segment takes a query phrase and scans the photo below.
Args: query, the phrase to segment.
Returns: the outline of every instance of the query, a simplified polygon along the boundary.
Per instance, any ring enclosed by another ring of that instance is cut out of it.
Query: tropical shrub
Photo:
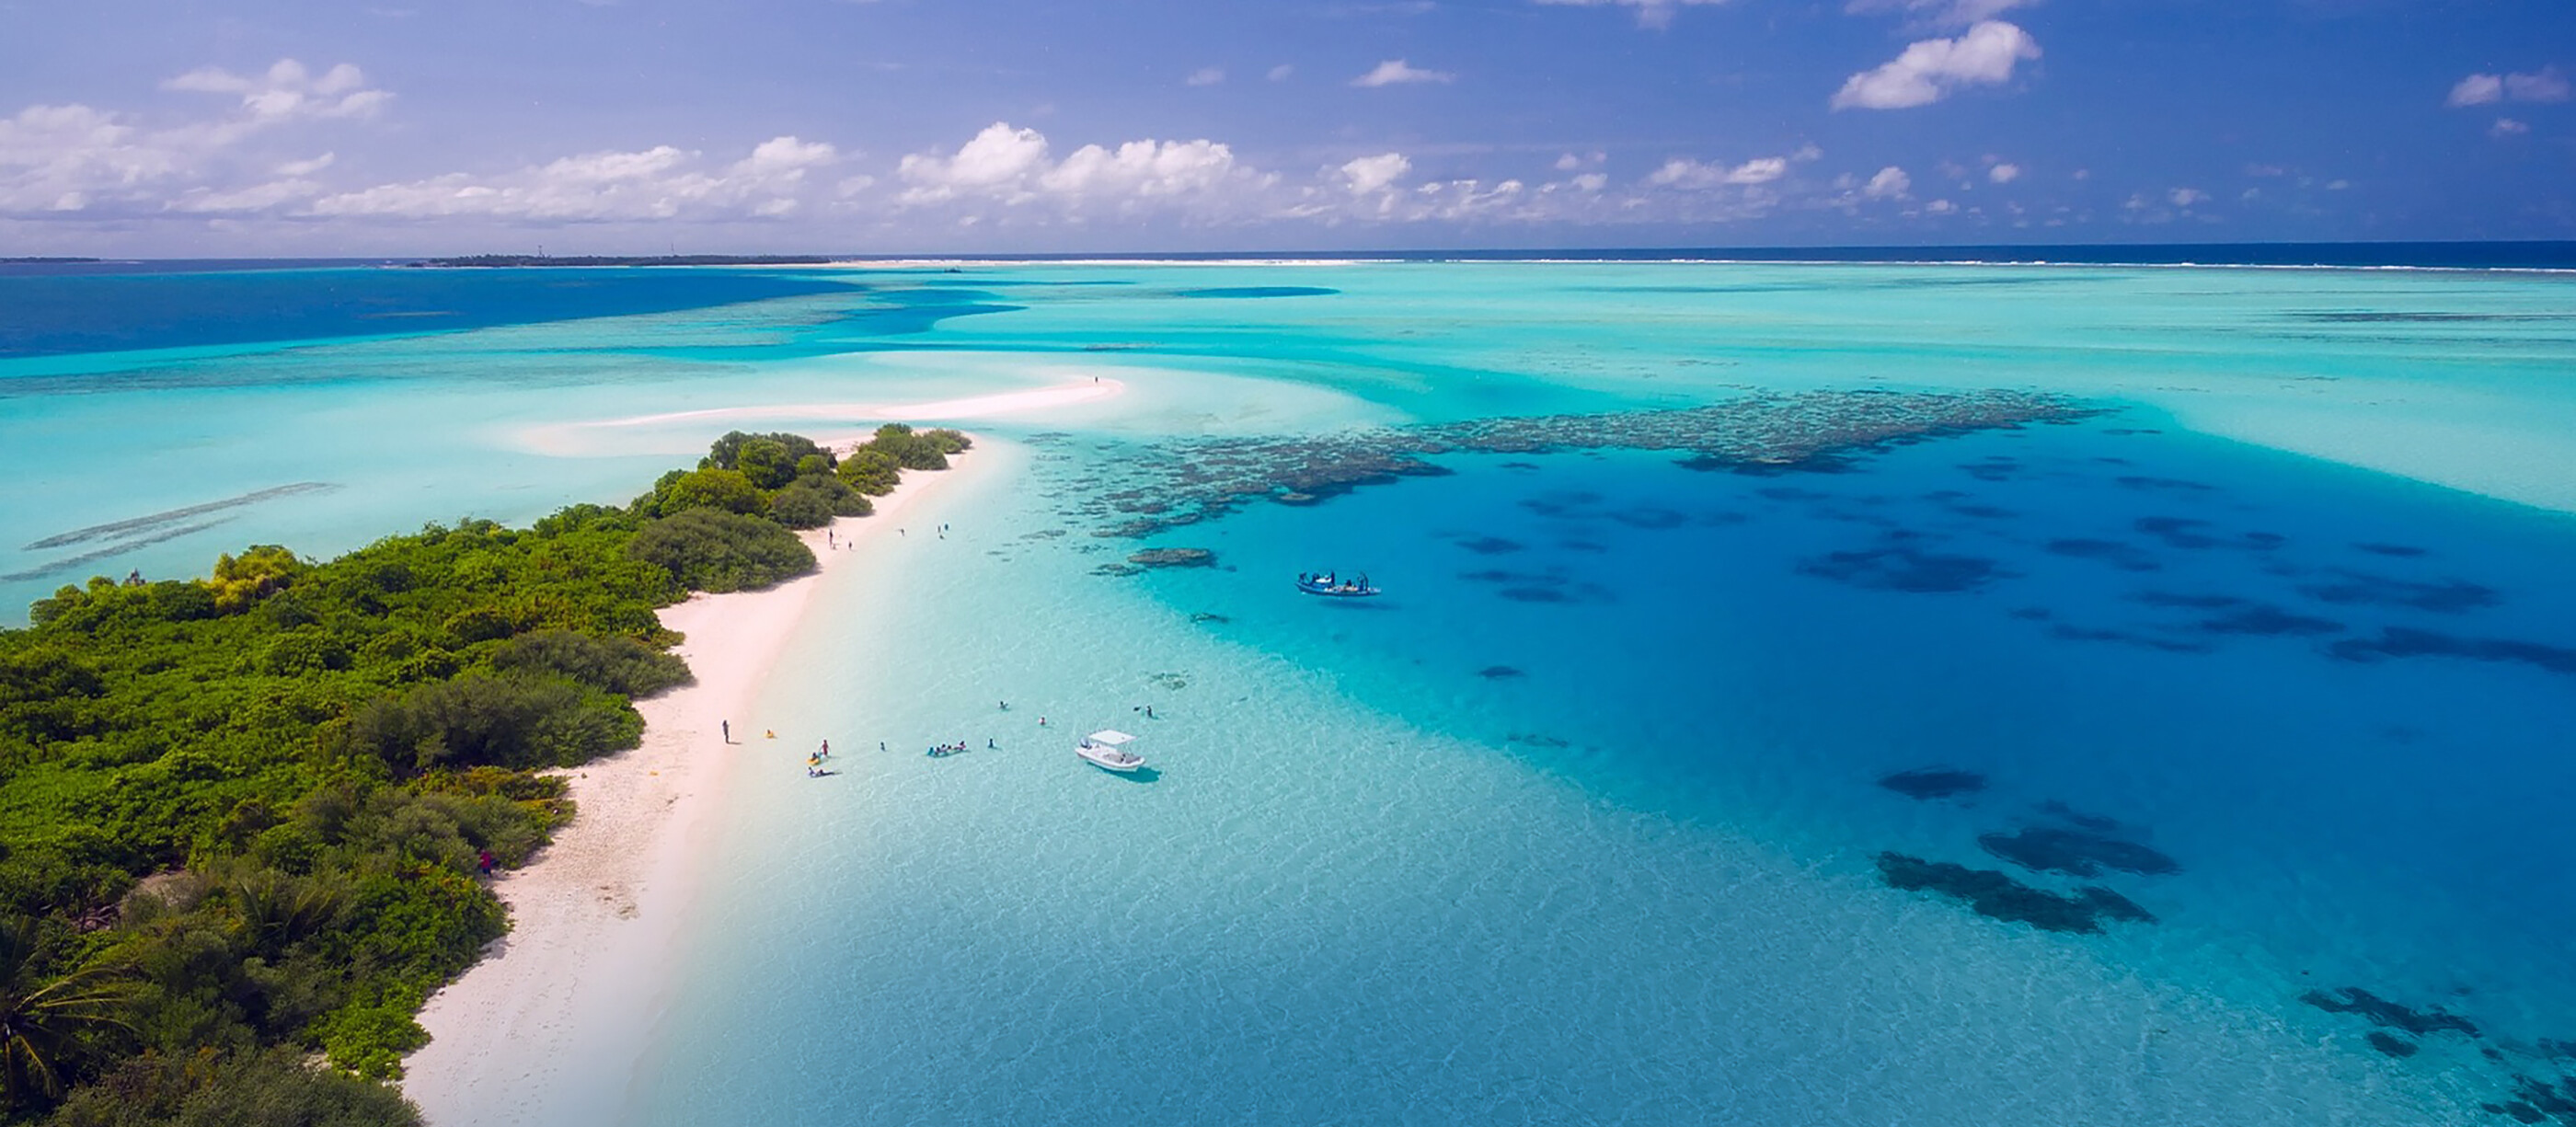
[[[817,563],[811,551],[791,533],[772,521],[706,509],[693,509],[649,523],[636,533],[627,550],[632,558],[663,568],[680,584],[690,589],[720,592],[760,588],[813,571]]]

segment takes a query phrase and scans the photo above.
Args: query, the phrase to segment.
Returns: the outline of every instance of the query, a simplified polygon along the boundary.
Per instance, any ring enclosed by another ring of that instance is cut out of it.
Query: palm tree
[[[22,919],[0,926],[0,1106],[17,1107],[32,1091],[56,1098],[63,1092],[62,1068],[78,1034],[105,1029],[132,1030],[122,1011],[130,990],[119,980],[120,968],[94,964],[48,982],[39,982],[34,972],[38,941],[35,921]]]

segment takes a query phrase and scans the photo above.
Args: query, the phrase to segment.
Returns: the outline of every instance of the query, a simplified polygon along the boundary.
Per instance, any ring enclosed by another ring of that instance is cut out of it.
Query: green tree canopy
[[[700,469],[666,477],[653,494],[654,515],[668,517],[691,509],[712,509],[730,513],[758,515],[767,511],[768,501],[761,488],[747,473],[733,469]]]

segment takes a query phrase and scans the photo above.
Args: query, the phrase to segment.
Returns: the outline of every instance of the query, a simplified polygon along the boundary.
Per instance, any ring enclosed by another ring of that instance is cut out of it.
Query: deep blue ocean
[[[0,422],[19,498],[0,511],[18,597],[96,570],[185,574],[220,549],[276,539],[327,551],[462,511],[522,519],[571,500],[621,500],[738,419],[628,424],[677,412],[773,404],[779,426],[823,427],[858,408],[1115,377],[1125,395],[1043,415],[966,419],[995,470],[941,505],[946,536],[903,538],[824,593],[753,725],[860,749],[825,786],[778,758],[746,765],[705,861],[708,887],[645,1058],[591,1079],[635,1122],[2210,1124],[2516,1122],[2576,1073],[2576,590],[2576,287],[2566,246],[2349,252],[2456,270],[2190,270],[2211,247],[2087,249],[2129,265],[2025,266],[1472,261],[1454,252],[1338,264],[1018,262],[914,270],[296,270],[1,278]],[[1690,468],[1680,453],[1588,448],[1434,455],[1446,473],[1370,483],[1312,505],[1266,501],[1133,539],[1103,512],[1181,490],[1194,445],[1558,412],[1632,413],[1773,392],[2057,392],[2091,412],[2074,421],[1947,433],[1785,472]],[[1900,884],[1907,865],[1956,865],[2032,896],[2124,898],[2088,932],[2037,928],[1988,902]],[[1117,780],[1062,754],[1065,729],[1131,728],[1160,774]],[[1385,596],[1339,603],[1297,595],[1291,577],[1366,570]],[[1143,546],[1208,548],[1216,566],[1134,572],[1116,565]],[[112,472],[38,450],[124,450]],[[995,750],[931,760],[921,745],[991,739]],[[158,513],[141,534],[80,531]]]

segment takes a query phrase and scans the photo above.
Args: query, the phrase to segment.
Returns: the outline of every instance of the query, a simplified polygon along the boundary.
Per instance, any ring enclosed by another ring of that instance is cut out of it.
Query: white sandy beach
[[[823,529],[803,534],[822,564],[819,572],[763,591],[697,596],[661,611],[662,622],[687,638],[676,650],[695,673],[696,683],[637,704],[646,724],[641,747],[569,772],[577,816],[529,866],[497,878],[496,890],[511,912],[512,929],[478,965],[429,999],[419,1019],[434,1040],[408,1060],[404,1089],[440,1127],[611,1122],[660,1008],[672,945],[689,902],[707,823],[734,763],[754,754],[787,766],[811,747],[779,747],[762,734],[778,724],[753,713],[760,690],[817,590],[843,564],[886,540],[940,483],[977,472],[970,452],[945,473],[910,473],[869,517],[839,519],[830,531],[831,551]],[[721,742],[720,723],[731,722],[733,743]]]

